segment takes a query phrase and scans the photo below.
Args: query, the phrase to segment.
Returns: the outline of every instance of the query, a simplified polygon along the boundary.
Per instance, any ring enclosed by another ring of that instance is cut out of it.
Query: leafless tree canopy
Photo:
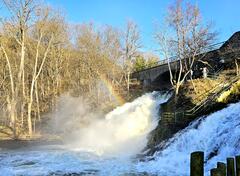
[[[93,23],[81,24],[72,26],[66,23],[65,18],[58,12],[50,7],[38,3],[38,1],[30,0],[3,0],[2,2],[9,12],[11,17],[1,21],[2,29],[0,36],[0,58],[1,62],[0,67],[1,96],[0,101],[1,106],[0,127],[0,132],[3,132],[14,138],[25,135],[32,137],[35,131],[35,126],[42,121],[42,114],[54,110],[57,98],[61,94],[68,92],[73,96],[82,96],[90,101],[93,107],[101,107],[104,103],[113,101],[111,95],[107,95],[102,91],[103,81],[108,84],[107,88],[120,94],[128,87],[125,78],[127,72],[129,76],[131,70],[125,72],[124,68],[130,68],[126,61],[132,60],[139,47],[138,41],[139,35],[136,24],[132,22],[127,24],[127,32],[107,25],[96,28]],[[121,40],[123,32],[125,35],[125,41]],[[121,61],[124,57],[124,62]]]
[[[129,93],[130,74],[133,70],[133,62],[136,57],[138,54],[139,49],[142,47],[140,40],[140,35],[139,30],[137,24],[132,21],[128,21],[125,32],[124,31],[123,38],[124,38],[123,51],[124,64],[125,68],[124,67],[125,73],[125,77],[127,84],[127,89]]]
[[[178,94],[179,89],[191,71],[194,63],[197,60],[196,56],[204,52],[206,46],[210,45],[214,40],[216,36],[216,32],[212,32],[210,24],[203,24],[200,13],[199,8],[195,5],[188,3],[184,6],[182,0],[177,0],[174,4],[169,7],[167,16],[166,17],[166,23],[161,30],[156,32],[156,38],[160,46],[160,49],[164,57],[170,61],[171,57],[174,56],[179,60],[179,74],[174,77],[169,63],[170,80],[176,91],[176,94]],[[202,60],[199,57],[198,60]]]

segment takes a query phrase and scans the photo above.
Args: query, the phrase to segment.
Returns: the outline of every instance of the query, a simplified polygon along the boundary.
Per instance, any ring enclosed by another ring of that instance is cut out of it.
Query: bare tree
[[[211,31],[210,25],[203,25],[201,21],[200,11],[198,7],[187,2],[185,9],[183,6],[183,0],[177,0],[173,5],[169,7],[168,14],[166,18],[167,27],[165,29],[171,33],[172,37],[166,32],[158,31],[156,34],[156,38],[161,47],[161,50],[164,56],[168,61],[169,70],[170,74],[170,81],[173,86],[175,90],[176,95],[178,95],[180,87],[183,84],[187,77],[191,75],[192,68],[196,60],[200,60],[203,58],[199,58],[199,54],[203,52],[205,47],[213,42],[216,34]],[[173,57],[170,56],[175,56],[178,63],[178,67],[176,76],[173,75],[171,64]]]
[[[37,83],[38,80],[41,76],[43,71],[48,72],[50,68],[44,68],[47,59],[52,45],[56,42],[55,38],[57,33],[56,23],[56,17],[51,13],[49,8],[36,6],[35,2],[28,0],[22,1],[18,1],[4,1],[6,6],[12,14],[12,18],[9,20],[3,23],[5,32],[4,34],[10,37],[2,37],[0,47],[7,64],[11,88],[11,93],[8,93],[7,101],[9,114],[11,121],[10,126],[13,132],[14,139],[20,133],[18,129],[24,130],[26,124],[28,131],[28,136],[32,138],[33,132],[33,126],[36,125],[31,123],[36,120],[32,118],[33,114],[33,104],[36,100],[38,117],[40,114],[40,107]],[[44,80],[41,85],[45,84]]]
[[[140,41],[140,35],[139,30],[137,24],[132,21],[128,21],[126,29],[124,33],[123,49],[124,67],[125,73],[125,77],[127,84],[127,90],[129,93],[130,79],[130,75],[132,71],[133,67],[133,65],[134,57],[138,56],[139,49],[142,47]]]
[[[7,61],[8,65],[9,73],[11,81],[11,89],[12,91],[11,96],[9,99],[10,112],[11,120],[11,125],[13,132],[13,137],[16,138],[18,134],[17,128],[17,120],[18,122],[17,115],[17,110],[17,102],[20,96],[23,101],[21,103],[24,107],[24,101],[26,92],[25,87],[24,81],[25,81],[24,73],[24,69],[26,52],[26,40],[27,31],[29,28],[29,22],[33,13],[34,13],[34,8],[35,8],[33,0],[19,0],[15,1],[11,0],[4,0],[4,5],[8,8],[10,13],[12,14],[12,18],[8,21],[6,21],[4,25],[6,30],[11,37],[15,39],[16,43],[20,46],[20,52],[19,50],[20,60],[19,65],[17,73],[17,78],[14,80],[13,72],[12,71],[14,66],[13,63],[10,63],[9,57],[7,52],[5,46],[1,45],[1,48]]]
[[[31,117],[32,111],[32,106],[34,94],[36,83],[41,73],[47,57],[51,46],[52,46],[53,37],[53,33],[48,29],[52,27],[49,23],[49,10],[47,7],[46,9],[42,9],[38,10],[38,13],[39,19],[36,21],[35,26],[36,44],[35,59],[33,71],[31,75],[32,77],[30,84],[29,96],[28,101],[28,112],[27,110],[28,118],[28,128],[30,137],[32,137],[32,115]],[[45,45],[41,61],[39,58],[41,45],[43,46]],[[43,41],[43,38],[45,38],[45,41]]]

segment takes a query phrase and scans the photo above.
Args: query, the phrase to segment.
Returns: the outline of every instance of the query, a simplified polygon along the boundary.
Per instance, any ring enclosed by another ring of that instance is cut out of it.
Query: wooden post
[[[226,176],[226,164],[221,162],[218,162],[217,165],[217,167],[221,173],[222,176]]]
[[[240,176],[240,155],[235,157],[236,167],[236,176]]]
[[[235,176],[235,171],[234,162],[234,158],[227,158],[227,176]]]
[[[204,176],[204,152],[198,151],[191,153],[190,166],[190,176]]]
[[[222,175],[221,170],[217,168],[214,168],[210,170],[210,175],[213,176],[225,176],[227,175]]]

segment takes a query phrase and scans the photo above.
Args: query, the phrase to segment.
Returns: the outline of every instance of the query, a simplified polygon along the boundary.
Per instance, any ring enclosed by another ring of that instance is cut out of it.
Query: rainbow
[[[110,94],[114,97],[117,102],[118,105],[121,105],[127,102],[125,100],[121,95],[118,94],[120,93],[116,92],[112,85],[111,81],[103,74],[99,74],[99,77],[102,82],[108,90]]]

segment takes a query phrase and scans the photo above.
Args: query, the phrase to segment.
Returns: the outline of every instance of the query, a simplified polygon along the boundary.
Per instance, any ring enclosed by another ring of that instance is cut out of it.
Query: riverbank
[[[0,151],[3,150],[13,150],[22,149],[30,147],[36,147],[48,145],[61,145],[64,143],[59,139],[52,140],[46,139],[33,139],[29,140],[25,139],[24,140],[20,140],[4,139],[5,140],[0,140]]]

